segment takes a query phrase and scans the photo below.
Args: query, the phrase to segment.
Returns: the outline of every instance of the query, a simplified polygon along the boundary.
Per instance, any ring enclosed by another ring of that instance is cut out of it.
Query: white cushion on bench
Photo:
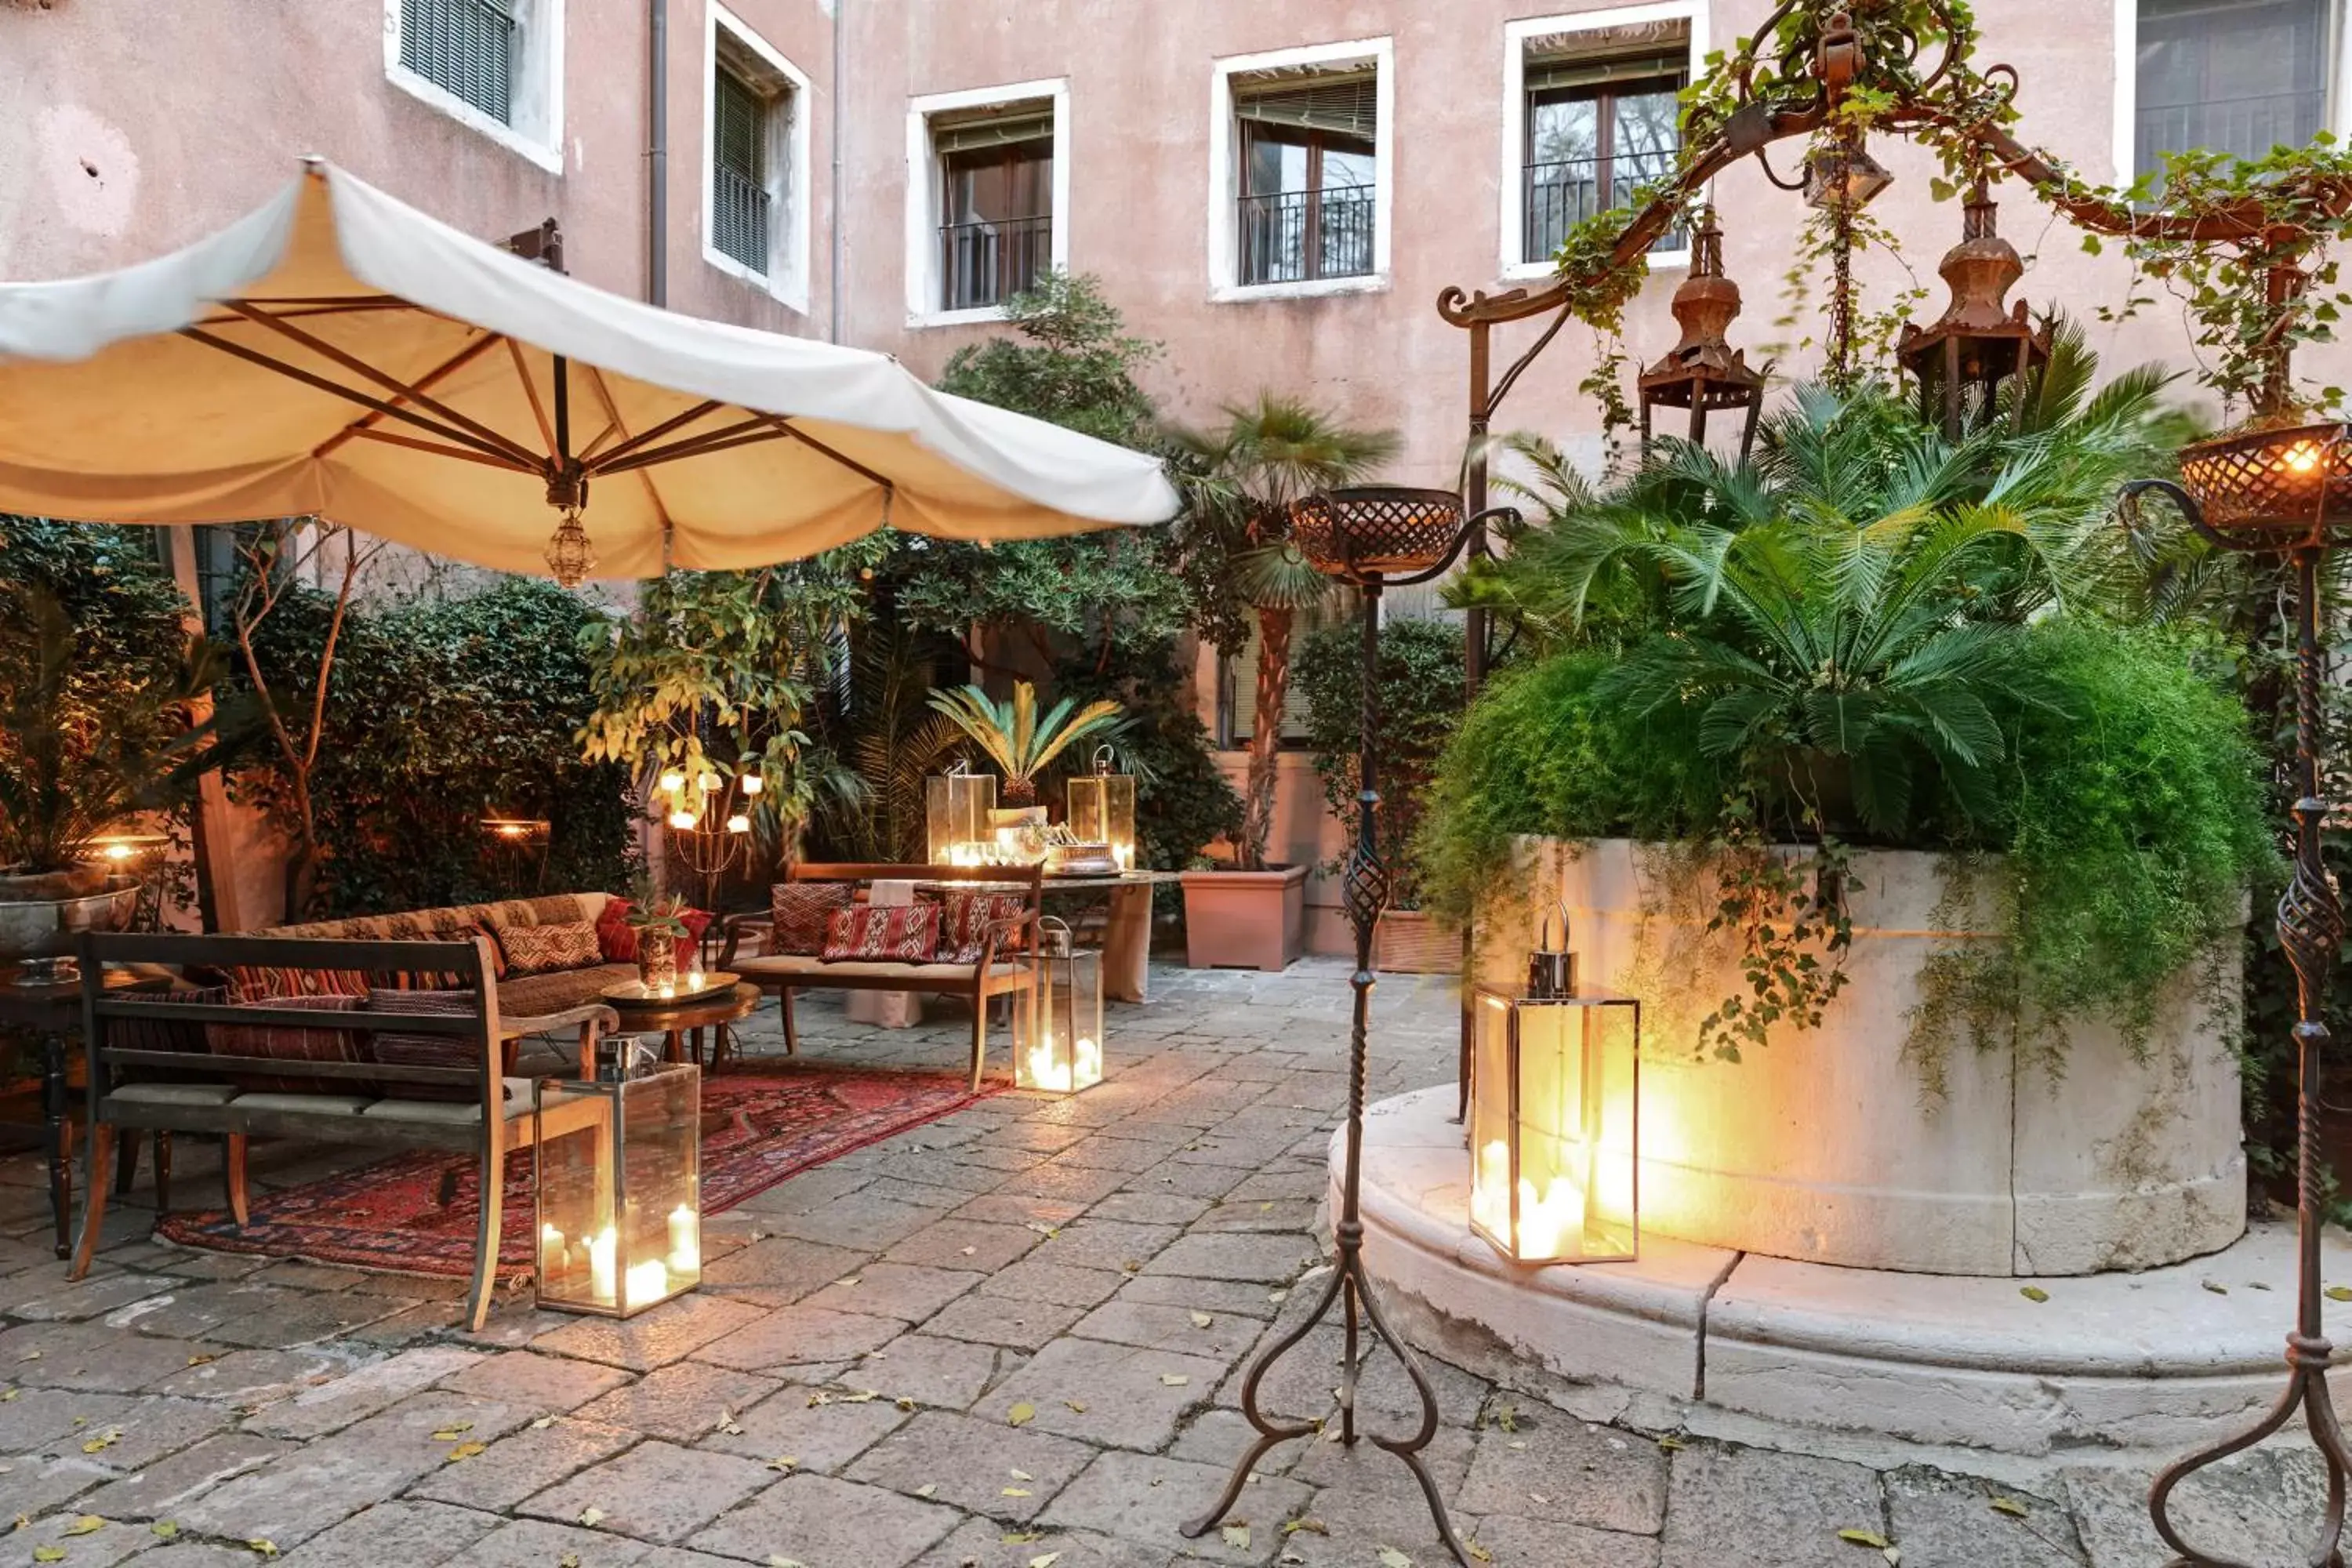
[[[482,1107],[477,1102],[420,1100],[388,1098],[375,1101],[363,1113],[366,1119],[401,1122],[450,1125],[479,1125]],[[529,1079],[505,1079],[504,1119],[510,1120],[533,1113],[532,1086]]]
[[[734,971],[746,979],[770,979],[790,976],[900,979],[911,982],[971,982],[975,965],[950,963],[915,963],[878,961],[827,961],[809,955],[787,954],[734,961]],[[1017,976],[1024,968],[1019,963],[998,963],[991,966],[991,978]]]
[[[156,1104],[213,1106],[226,1104],[238,1097],[240,1091],[233,1086],[220,1083],[136,1083],[117,1087],[108,1098],[117,1100]]]
[[[321,1094],[277,1092],[251,1092],[238,1097],[236,1103],[240,1110],[269,1110],[302,1112],[324,1115],[358,1115],[374,1102],[373,1098]]]

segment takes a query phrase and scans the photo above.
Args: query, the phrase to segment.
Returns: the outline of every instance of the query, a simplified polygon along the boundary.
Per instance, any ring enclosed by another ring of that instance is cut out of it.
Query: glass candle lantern
[[[1472,1168],[1471,1223],[1476,1232],[1507,1257],[1522,1263],[1630,1261],[1638,1254],[1638,1083],[1640,1004],[1633,997],[1598,992],[1544,997],[1482,984],[1475,988],[1474,1056],[1468,1120]]]
[[[702,1269],[698,1186],[699,1069],[692,1064],[665,1064],[633,1077],[588,1080],[551,1077],[537,1080],[536,1223],[539,1305],[551,1309],[625,1318],[696,1288]],[[599,1073],[622,1070],[605,1064]]]
[[[935,865],[980,865],[992,858],[994,837],[991,818],[995,807],[995,776],[958,770],[927,778],[926,792],[929,862]]]
[[[1099,952],[1078,947],[1066,923],[1048,916],[1040,921],[1033,962],[1034,983],[1024,1034],[1015,1062],[1015,1088],[1063,1094],[1077,1092],[1101,1081],[1104,1072],[1104,1010]]]
[[[1135,780],[1132,775],[1110,772],[1111,755],[1107,748],[1097,753],[1095,773],[1072,776],[1067,782],[1067,822],[1073,837],[1081,843],[1108,843],[1114,866],[1123,873],[1136,865]]]

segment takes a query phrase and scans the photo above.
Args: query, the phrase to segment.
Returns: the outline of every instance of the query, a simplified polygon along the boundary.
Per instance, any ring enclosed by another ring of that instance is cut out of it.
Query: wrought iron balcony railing
[[[981,220],[940,226],[942,297],[941,309],[950,310],[992,307],[1032,287],[1052,264],[1052,216],[1045,215],[1015,219]]]
[[[1245,285],[1368,275],[1374,270],[1375,190],[1370,184],[1321,190],[1275,193],[1238,197],[1237,280]]]
[[[1668,151],[1544,162],[1528,165],[1524,172],[1523,237],[1522,259],[1531,263],[1549,260],[1577,224],[1609,207],[1629,204],[1638,186],[1672,178],[1677,154]],[[1675,251],[1688,247],[1687,234],[1678,228],[1662,237],[1651,248],[1654,251]]]

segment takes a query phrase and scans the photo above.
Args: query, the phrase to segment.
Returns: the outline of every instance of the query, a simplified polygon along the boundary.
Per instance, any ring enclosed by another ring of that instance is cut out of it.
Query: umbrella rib
[[[516,471],[515,464],[502,454],[491,454],[470,448],[447,445],[378,429],[354,426],[343,434],[352,437],[391,444],[446,457],[476,462],[510,471]]]
[[[597,468],[708,415],[721,405],[716,401],[706,400],[636,436],[629,437],[601,456],[591,468]]]
[[[509,336],[504,339],[518,377],[549,453],[552,456],[556,450],[556,443],[553,430],[522,357],[520,345]]]
[[[497,334],[489,334],[477,341],[419,379],[415,385],[421,389],[431,386],[472,361],[500,340]],[[376,422],[383,416],[372,412],[327,439],[312,451],[313,459],[322,458]]]
[[[502,447],[495,447],[403,407],[274,359],[253,349],[216,337],[195,327],[180,328],[181,335],[320,390],[404,422],[486,454],[501,463],[525,472],[541,472],[541,465],[536,460],[519,464]]]
[[[895,494],[896,485],[893,480],[838,451],[825,443],[810,436],[782,416],[769,416],[781,431],[882,488],[887,493]]]
[[[239,300],[228,300],[227,308],[253,321],[290,339],[335,363],[425,408],[449,423],[472,432],[478,441],[488,443],[536,469],[541,467],[545,459],[496,431],[319,338]]]
[[[664,446],[631,452],[626,449],[636,443],[628,442],[602,457],[591,468],[595,473],[625,471],[696,456],[724,447],[745,444],[745,438],[762,440],[777,438],[764,417],[752,417]]]
[[[675,525],[650,475],[641,472],[638,477],[648,501],[659,521],[663,531],[662,563],[665,573],[670,568]],[[590,384],[609,422],[607,431],[597,437],[598,443],[604,439],[604,435],[617,430],[625,434],[625,425],[601,370],[592,365],[587,370]]]

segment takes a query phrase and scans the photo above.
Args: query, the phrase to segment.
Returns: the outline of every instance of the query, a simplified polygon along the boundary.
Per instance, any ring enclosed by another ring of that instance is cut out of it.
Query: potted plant
[[[1233,865],[1183,872],[1190,963],[1196,967],[1232,966],[1280,971],[1302,951],[1307,865],[1271,863],[1267,857],[1276,807],[1280,728],[1289,684],[1291,647],[1298,613],[1324,600],[1330,584],[1300,556],[1292,542],[1292,508],[1308,494],[1363,479],[1392,456],[1398,445],[1394,432],[1357,430],[1296,399],[1262,392],[1255,404],[1226,407],[1224,425],[1213,430],[1173,432],[1175,446],[1195,472],[1195,535],[1200,552],[1221,557],[1210,578],[1223,583],[1255,617],[1258,633],[1255,713],[1244,786],[1243,824]]]
[[[685,918],[688,903],[681,895],[653,896],[648,889],[642,896],[632,899],[625,921],[635,938],[640,981],[648,991],[676,983],[677,946],[692,935]]]
[[[171,809],[184,802],[197,777],[220,761],[220,714],[204,710],[203,700],[225,666],[223,650],[202,638],[187,640],[175,615],[161,626],[117,627],[98,609],[80,626],[74,610],[47,584],[25,581],[0,594],[0,642],[25,653],[0,669],[0,962],[19,961],[53,976],[79,931],[120,929],[138,906],[140,880],[118,873],[91,848],[93,839],[137,812]],[[92,645],[120,630],[129,647],[109,647],[110,658],[88,658]]]
[[[999,769],[998,799],[1007,804],[994,814],[1001,837],[1017,842],[1024,856],[1044,858],[1046,808],[1037,803],[1039,775],[1064,752],[1081,738],[1108,734],[1119,725],[1122,709],[1115,700],[1098,700],[1080,708],[1072,699],[1061,699],[1040,715],[1036,689],[1028,681],[1017,681],[1010,702],[999,703],[976,684],[931,694],[930,706],[960,728]]]

